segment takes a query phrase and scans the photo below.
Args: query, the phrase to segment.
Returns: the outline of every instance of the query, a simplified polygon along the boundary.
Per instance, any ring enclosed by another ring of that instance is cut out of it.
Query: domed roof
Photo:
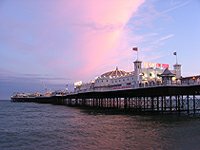
[[[114,71],[110,71],[105,73],[101,75],[101,78],[113,78],[125,76],[132,74],[130,72],[122,71],[124,70],[119,70],[117,66],[116,69]]]

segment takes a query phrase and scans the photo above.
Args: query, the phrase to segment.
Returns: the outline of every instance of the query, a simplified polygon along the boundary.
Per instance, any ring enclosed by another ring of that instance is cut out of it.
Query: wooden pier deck
[[[160,86],[148,87],[129,89],[122,90],[106,91],[94,91],[79,93],[73,93],[63,96],[42,97],[28,98],[12,98],[12,102],[31,102],[46,103],[64,105],[70,106],[87,107],[97,108],[110,109],[115,109],[128,111],[147,112],[154,112],[163,113],[167,112],[172,113],[179,113],[183,112],[189,114],[195,114],[200,112],[200,85],[190,85],[182,86],[184,85],[179,86],[175,85],[176,86],[170,85],[172,86]]]

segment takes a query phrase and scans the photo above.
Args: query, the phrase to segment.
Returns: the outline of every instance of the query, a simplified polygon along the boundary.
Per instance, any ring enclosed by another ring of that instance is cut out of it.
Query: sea
[[[0,150],[163,150],[200,150],[200,117],[196,116],[168,115],[154,115],[156,114],[148,115],[110,113],[104,113],[104,111],[88,110],[79,108],[55,105],[48,104],[26,103],[16,103],[6,100],[2,100],[0,103]]]

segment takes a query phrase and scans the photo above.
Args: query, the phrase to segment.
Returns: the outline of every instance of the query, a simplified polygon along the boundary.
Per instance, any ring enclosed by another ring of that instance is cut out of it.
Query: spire
[[[116,66],[116,71],[118,71],[118,66]]]

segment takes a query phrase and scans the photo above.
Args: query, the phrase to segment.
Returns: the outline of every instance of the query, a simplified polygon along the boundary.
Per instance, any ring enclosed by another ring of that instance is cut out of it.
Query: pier
[[[181,75],[181,64],[176,63],[173,70],[170,70],[168,64],[152,63],[146,63],[142,68],[142,62],[137,59],[134,63],[134,72],[127,72],[123,70],[118,69],[118,67],[114,70],[106,72],[99,76],[92,82],[84,83],[80,81],[74,83],[74,92],[65,94],[59,93],[55,93],[52,95],[44,95],[36,94],[37,96],[30,97],[30,96],[24,97],[23,92],[20,96],[22,97],[15,96],[11,98],[13,102],[30,102],[45,103],[78,107],[90,108],[106,110],[119,110],[125,112],[150,113],[176,113],[195,114],[200,113],[200,76],[184,77],[184,79]]]
[[[186,86],[180,85],[181,86],[175,85],[170,85],[166,86],[142,87],[138,88],[121,90],[107,91],[94,91],[78,93],[73,93],[62,96],[41,97],[29,98],[12,98],[12,102],[28,102],[47,103],[61,105],[80,107],[87,107],[91,108],[119,110],[130,112],[135,112],[140,113],[144,112],[166,113],[178,113],[195,114],[200,112],[200,85],[184,85]]]

